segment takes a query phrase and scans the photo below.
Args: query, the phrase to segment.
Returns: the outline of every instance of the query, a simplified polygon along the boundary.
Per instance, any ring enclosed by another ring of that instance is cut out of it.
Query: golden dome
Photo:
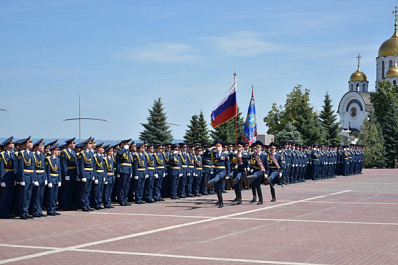
[[[383,43],[380,47],[378,53],[378,57],[385,56],[383,57],[391,56],[389,55],[393,56],[394,55],[394,51],[398,51],[398,37],[397,30],[395,30],[393,36],[389,39],[384,42]]]
[[[395,58],[394,60],[394,66],[393,66],[387,71],[386,76],[388,78],[398,77],[398,69]]]
[[[359,68],[358,66],[358,70],[351,75],[350,80],[351,81],[367,81],[367,77],[366,76]]]

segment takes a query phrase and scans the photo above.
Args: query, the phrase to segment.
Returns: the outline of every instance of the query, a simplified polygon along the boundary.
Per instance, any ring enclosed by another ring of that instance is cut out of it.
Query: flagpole
[[[237,150],[237,114],[235,117],[235,150]],[[234,72],[234,82],[236,85],[236,72]]]

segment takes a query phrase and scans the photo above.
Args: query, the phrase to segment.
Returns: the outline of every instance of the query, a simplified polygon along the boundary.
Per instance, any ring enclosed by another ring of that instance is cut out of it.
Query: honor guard
[[[202,148],[199,144],[199,146],[195,147],[194,151],[195,153],[194,157],[195,161],[195,170],[193,174],[194,174],[193,188],[193,192],[194,196],[201,196],[200,190],[200,186],[202,182],[202,173],[203,169],[202,164]]]
[[[180,146],[180,153],[179,153],[182,163],[182,172],[181,170],[182,175],[179,179],[178,192],[178,196],[181,198],[186,198],[185,190],[186,188],[187,181],[187,177],[189,166],[188,156],[187,151],[187,144],[183,143],[181,143]]]
[[[44,144],[44,150],[45,156],[51,156],[51,151],[50,153],[49,147],[55,144],[57,144],[58,140],[57,138],[56,140],[54,140]]]
[[[66,148],[62,151],[60,156],[61,166],[61,174],[63,182],[62,189],[62,193],[63,209],[67,211],[72,210],[76,210],[78,205],[79,196],[78,195],[77,179],[78,177],[77,156],[75,150],[76,146],[75,142],[75,138],[72,138],[65,141],[66,143]]]
[[[13,200],[14,189],[16,181],[17,166],[16,165],[17,159],[13,150],[14,146],[13,137],[11,137],[2,142],[4,149],[0,154],[0,181],[1,185],[0,198],[0,218],[6,219],[11,218],[11,208]]]
[[[211,159],[211,154],[210,147],[208,143],[204,143],[202,146],[204,150],[203,152],[202,161],[202,172],[201,191],[202,195],[208,195],[211,190],[208,190],[204,183],[208,182],[210,179],[210,175],[213,174],[213,169]]]
[[[115,166],[113,158],[113,148],[110,144],[108,147],[103,150],[105,150],[104,167],[105,171],[106,179],[104,183],[104,194],[103,199],[104,207],[107,208],[115,208],[111,205],[111,201],[112,191],[114,186],[115,180]]]
[[[134,195],[135,189],[135,179],[131,177],[129,180],[129,185],[128,183],[129,188],[127,196],[128,198],[128,202],[134,202],[135,200],[135,193]],[[130,155],[132,166],[134,162],[134,158],[137,152],[137,149],[134,141],[131,141],[130,146]]]
[[[280,154],[276,152],[278,144],[272,142],[271,144],[270,142],[271,151],[268,155],[268,163],[269,167],[268,174],[267,183],[270,184],[270,189],[272,197],[271,203],[272,202],[276,201],[275,191],[274,186],[277,181],[277,178],[281,178],[283,173],[281,165],[282,163]]]
[[[188,162],[187,181],[185,193],[188,197],[192,197],[194,196],[192,190],[194,177],[195,167],[194,151],[193,150],[194,145],[190,144],[189,143],[188,148],[187,156]]]
[[[121,141],[122,148],[117,152],[116,159],[116,175],[118,179],[116,189],[117,198],[118,202],[121,206],[129,206],[127,195],[128,197],[129,183],[130,179],[132,176],[132,164],[129,147],[129,143],[131,139]]]
[[[171,199],[179,199],[177,193],[179,181],[183,174],[182,171],[182,164],[181,157],[179,153],[179,145],[177,144],[173,144],[171,148],[171,153],[169,159],[170,168],[169,172],[170,182],[170,191]]]
[[[286,162],[286,167],[284,171],[282,183],[285,184],[289,184],[290,182],[290,178],[292,167],[292,152],[290,146],[291,143],[290,142],[286,142],[284,145],[284,151]]]
[[[145,202],[149,203],[153,203],[154,202],[153,197],[154,186],[155,178],[159,178],[157,171],[157,165],[154,153],[154,145],[152,144],[148,144],[147,147],[146,159],[147,161],[147,176],[145,180],[145,189],[144,187],[145,192],[144,196]]]
[[[167,143],[165,146],[165,148],[163,154],[165,159],[166,165],[165,176],[162,181],[161,194],[165,197],[170,197],[170,177],[168,177],[169,175],[170,169],[170,165],[169,161],[171,150],[172,145],[171,143]]]
[[[59,187],[61,187],[62,180],[61,175],[61,166],[60,161],[58,155],[59,153],[58,144],[51,145],[49,148],[51,155],[46,157],[45,163],[46,173],[48,177],[47,191],[46,198],[46,205],[47,215],[53,216],[61,214],[56,212],[57,205],[58,191]]]
[[[232,201],[238,203],[236,204],[241,204],[242,202],[241,185],[241,180],[245,174],[248,166],[248,162],[249,156],[244,154],[243,149],[244,151],[244,142],[238,140],[237,145],[237,151],[235,152],[230,152],[231,170],[233,173],[232,177],[230,179],[231,185],[235,191],[236,198]]]
[[[145,180],[148,175],[147,170],[147,162],[145,152],[145,147],[143,143],[137,144],[137,146],[138,154],[137,152],[133,161],[133,173],[135,181],[135,203],[138,204],[142,204],[146,203],[143,200],[144,194]]]
[[[21,187],[20,200],[20,218],[23,219],[33,218],[33,216],[29,214],[29,208],[32,196],[33,187],[33,183],[36,182],[35,169],[33,154],[32,151],[33,145],[30,135],[28,138],[24,139],[21,143],[24,149],[18,153],[18,167],[19,165],[18,174],[18,181]]]
[[[211,158],[214,170],[214,178],[208,181],[207,184],[208,188],[211,189],[213,185],[217,194],[218,200],[218,208],[222,208],[223,206],[222,187],[222,183],[225,177],[229,176],[230,168],[230,163],[229,156],[223,152],[223,142],[220,140],[216,140],[214,143],[215,148],[211,154]]]
[[[91,137],[81,143],[85,144],[84,145],[84,149],[78,155],[78,171],[80,175],[81,183],[81,206],[83,211],[89,211],[94,209],[90,207],[90,195],[91,191],[92,183],[95,178],[94,173],[94,159],[93,154],[91,150],[92,146]]]
[[[156,161],[156,167],[157,175],[158,177],[155,176],[154,190],[153,196],[155,201],[165,201],[162,197],[161,190],[163,178],[165,177],[166,173],[166,161],[164,155],[164,146],[161,144],[157,145],[156,146],[156,153],[154,154]]]
[[[34,217],[43,217],[46,215],[42,213],[43,198],[44,200],[45,189],[48,183],[48,177],[45,170],[45,155],[43,154],[44,150],[44,144],[43,139],[38,140],[33,146],[34,150],[33,154],[35,169],[36,181],[34,183],[30,208],[30,211]]]
[[[249,184],[252,182],[252,190],[253,196],[252,203],[256,202],[256,191],[259,199],[257,205],[263,204],[263,199],[261,187],[262,178],[267,177],[265,175],[268,169],[268,163],[266,155],[262,152],[262,148],[263,144],[261,141],[257,141],[252,145],[254,148],[254,153],[250,157],[249,163],[250,165],[250,173],[247,177]]]
[[[102,204],[104,185],[104,183],[106,179],[105,170],[105,166],[103,154],[104,149],[103,148],[103,143],[100,143],[96,145],[96,147],[94,157],[94,168],[95,180],[93,181],[90,199],[90,203],[91,207],[97,210],[103,209]]]

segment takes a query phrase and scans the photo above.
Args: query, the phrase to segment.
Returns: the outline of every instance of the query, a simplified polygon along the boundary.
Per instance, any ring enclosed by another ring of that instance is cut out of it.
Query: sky
[[[1,0],[0,8],[0,108],[7,111],[0,111],[0,138],[14,137],[21,138],[29,136],[48,139],[79,137],[79,122],[63,120],[78,117],[80,95],[81,117],[104,119],[108,122],[83,120],[81,124],[81,140],[93,136],[97,139],[138,139],[155,99],[161,98],[171,126],[174,139],[182,139],[192,116],[202,111],[209,122],[212,109],[227,93],[233,82],[233,72],[237,73],[237,91],[238,105],[245,118],[253,85],[257,112],[258,134],[266,134],[267,129],[263,121],[273,103],[284,104],[288,93],[297,85],[310,89],[310,102],[316,110],[321,111],[325,94],[329,93],[336,111],[342,96],[347,92],[350,75],[357,70],[357,55],[361,54],[361,69],[368,77],[370,91],[374,90],[378,48],[394,33],[394,8],[398,2],[390,0],[378,1],[364,0],[336,1],[232,0],[158,1],[100,0]]]

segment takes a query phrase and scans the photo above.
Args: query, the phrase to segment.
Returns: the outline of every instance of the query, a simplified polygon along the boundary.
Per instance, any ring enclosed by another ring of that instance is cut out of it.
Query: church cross
[[[358,70],[360,66],[360,61],[361,57],[359,53],[357,57],[356,57],[358,60]]]
[[[394,23],[395,26],[395,30],[397,26],[397,12],[398,14],[397,6],[395,6],[395,11],[392,11],[392,12],[395,16],[395,25]]]

